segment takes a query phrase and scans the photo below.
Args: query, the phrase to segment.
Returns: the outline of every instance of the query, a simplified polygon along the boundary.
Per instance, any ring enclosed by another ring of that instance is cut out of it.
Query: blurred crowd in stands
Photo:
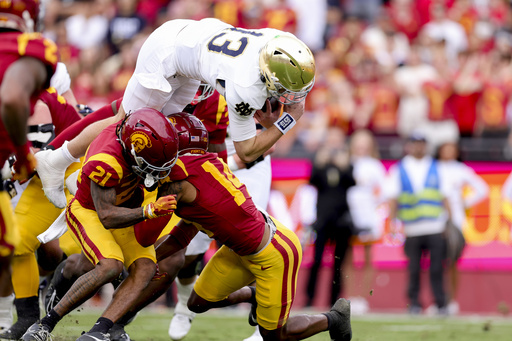
[[[134,69],[139,48],[150,32],[167,20],[182,18],[201,19],[207,17],[215,17],[239,27],[251,28],[272,27],[294,33],[314,50],[317,66],[316,83],[306,102],[307,112],[292,133],[286,135],[279,144],[274,156],[298,156],[296,151],[310,155],[318,149],[329,127],[339,127],[347,137],[357,129],[368,128],[377,138],[381,146],[409,135],[414,130],[421,130],[434,149],[446,142],[458,142],[461,138],[472,145],[498,140],[500,149],[495,159],[511,156],[510,118],[509,100],[512,90],[512,14],[510,1],[502,0],[216,0],[45,0],[43,33],[59,45],[61,60],[67,65],[73,81],[72,88],[79,102],[96,109],[121,95]],[[391,143],[384,158],[399,158],[402,151]],[[487,156],[492,158],[488,148],[484,148]]]

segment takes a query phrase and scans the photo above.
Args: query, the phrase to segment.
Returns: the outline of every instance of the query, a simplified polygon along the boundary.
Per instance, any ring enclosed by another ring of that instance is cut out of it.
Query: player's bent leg
[[[57,266],[45,296],[44,302],[45,312],[47,313],[55,307],[77,279],[84,274],[94,269],[94,265],[87,259],[83,253],[71,255]]]
[[[128,277],[125,279],[114,293],[113,299],[105,311],[102,316],[109,319],[114,322],[120,319],[132,306],[138,298],[140,293],[145,289],[155,274],[156,269],[156,265],[153,259],[145,258],[139,258],[128,269],[129,273]]]
[[[91,297],[105,284],[110,282],[120,274],[123,268],[123,263],[117,259],[105,258],[100,260],[94,269],[79,277],[60,301],[46,316],[42,318],[40,322],[31,326],[23,336],[22,340],[47,340],[40,338],[41,334],[47,335],[53,330],[58,322],[68,313],[83,303]]]
[[[39,280],[39,272],[37,266],[37,261],[33,252],[28,254],[19,255],[13,256],[12,265],[12,282],[16,296],[14,303],[17,312],[18,320],[7,330],[0,334],[0,339],[17,340],[22,336],[31,325],[38,321],[40,313],[38,296]]]
[[[148,258],[138,258],[128,267],[129,275],[121,284],[114,293],[112,300],[103,314],[89,331],[81,335],[76,341],[99,340],[111,341],[108,331],[113,327],[115,322],[121,318],[132,306],[138,298],[139,293],[145,288],[153,276],[156,270],[155,260]]]

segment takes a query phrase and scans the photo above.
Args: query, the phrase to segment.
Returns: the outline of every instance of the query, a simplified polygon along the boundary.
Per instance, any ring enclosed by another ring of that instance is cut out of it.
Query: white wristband
[[[287,112],[283,112],[283,113],[274,124],[281,132],[283,135],[291,129],[293,128],[293,127],[296,123],[295,119],[289,114]]]
[[[233,155],[229,156],[228,156],[227,160],[228,166],[231,171],[235,171],[240,169],[239,168],[238,165],[233,156]]]

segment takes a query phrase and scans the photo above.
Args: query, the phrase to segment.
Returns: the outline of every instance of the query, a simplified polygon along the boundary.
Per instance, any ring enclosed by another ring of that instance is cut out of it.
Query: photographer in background
[[[342,288],[342,266],[352,233],[352,221],[347,202],[347,192],[349,188],[355,185],[348,151],[344,144],[344,132],[338,128],[329,128],[323,144],[319,149],[315,159],[309,183],[318,189],[317,209],[317,220],[314,225],[316,234],[314,264],[311,269],[307,288],[308,306],[312,305],[315,294],[318,271],[321,265],[324,248],[328,240],[333,240],[336,245],[335,249],[334,272],[331,290],[330,303],[336,302]]]

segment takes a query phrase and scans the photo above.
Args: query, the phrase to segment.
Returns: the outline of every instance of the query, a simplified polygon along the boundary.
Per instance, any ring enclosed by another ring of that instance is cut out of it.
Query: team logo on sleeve
[[[147,147],[152,147],[151,141],[147,134],[144,133],[144,132],[139,131],[132,133],[130,136],[130,140],[132,144],[134,147],[136,153],[138,153]]]
[[[235,105],[235,109],[238,114],[242,116],[250,116],[253,112],[253,108],[251,108],[249,104],[244,102],[242,102]]]

